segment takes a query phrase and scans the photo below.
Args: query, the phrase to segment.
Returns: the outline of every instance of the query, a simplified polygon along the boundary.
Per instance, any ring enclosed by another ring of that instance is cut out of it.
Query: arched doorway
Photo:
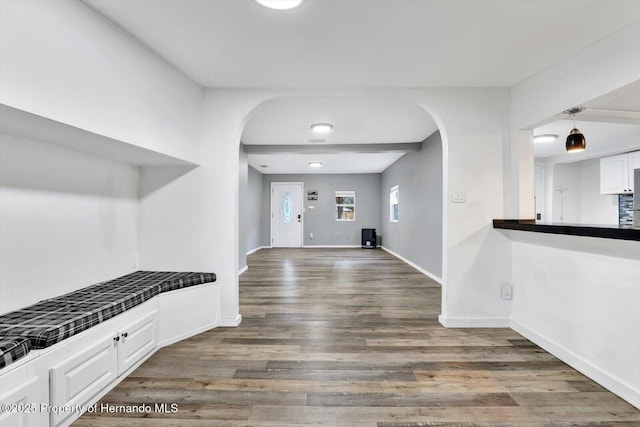
[[[447,182],[447,137],[442,121],[427,103],[417,101],[418,97],[405,93],[365,95],[361,94],[290,94],[274,96],[257,103],[243,118],[239,152],[239,161],[238,260],[241,273],[246,267],[246,254],[260,247],[269,246],[268,233],[263,229],[256,232],[255,228],[260,226],[254,215],[250,221],[253,229],[247,231],[247,209],[251,205],[245,196],[248,183],[256,173],[270,175],[271,160],[281,158],[273,163],[276,169],[291,165],[297,161],[304,167],[312,160],[330,159],[332,155],[341,155],[340,144],[353,151],[353,144],[348,143],[348,132],[339,138],[316,141],[307,127],[315,121],[341,120],[338,114],[331,117],[331,100],[337,99],[346,104],[375,99],[397,113],[399,104],[416,117],[428,121],[439,137],[437,142],[440,146],[438,162],[441,171],[438,177],[439,194],[437,204],[439,208],[437,226],[439,230],[437,242],[438,267],[433,275],[427,268],[423,269],[429,276],[437,278],[442,285],[444,301],[446,288]],[[352,130],[349,136],[368,150],[354,153],[362,158],[376,151],[362,141],[367,138],[353,138],[357,131]],[[285,167],[274,172],[304,174],[310,171]],[[412,263],[411,249],[398,251],[401,258]],[[392,143],[377,142],[384,150],[393,151]],[[313,231],[305,230],[305,236],[314,235]],[[428,134],[420,138],[420,143],[428,138]],[[261,215],[269,215],[268,211],[262,210]],[[314,104],[325,108],[313,109]],[[402,152],[391,164],[401,158]],[[420,267],[420,261],[411,264]],[[308,241],[309,246],[313,246],[315,242]],[[348,151],[344,156],[354,154]],[[256,240],[256,234],[263,236]],[[267,222],[262,221],[263,228]],[[388,229],[382,235],[388,234]]]

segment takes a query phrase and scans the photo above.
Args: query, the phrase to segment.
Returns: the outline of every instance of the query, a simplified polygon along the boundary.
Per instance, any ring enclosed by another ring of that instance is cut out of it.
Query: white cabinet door
[[[22,427],[33,426],[41,426],[46,425],[46,417],[42,417],[47,414],[40,406],[39,398],[33,396],[38,396],[38,387],[43,385],[38,383],[38,377],[33,377],[28,380],[0,397],[0,402],[3,408],[0,412],[0,426]],[[5,411],[4,406],[9,404],[9,410]]]
[[[629,187],[632,193],[634,190],[634,174],[636,169],[640,169],[640,150],[635,152],[629,153]]]
[[[630,192],[629,181],[629,156],[625,154],[600,159],[600,172],[601,194],[624,194]]]
[[[50,371],[51,405],[56,406],[73,405],[83,405],[115,379],[117,375],[117,360],[116,343],[113,336],[109,336],[94,346],[85,351],[71,357],[54,366]],[[57,426],[76,413],[59,413],[51,412],[51,424]]]
[[[118,375],[120,375],[133,366],[145,356],[156,348],[157,344],[157,310],[154,311],[123,328],[118,334],[119,338],[118,345]]]

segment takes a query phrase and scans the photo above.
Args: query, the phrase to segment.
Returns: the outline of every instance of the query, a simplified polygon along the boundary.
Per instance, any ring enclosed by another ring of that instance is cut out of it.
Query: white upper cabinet
[[[640,168],[640,151],[600,159],[600,174],[601,194],[629,194],[633,193],[633,189],[634,181],[633,177],[635,168]]]
[[[634,169],[640,169],[640,151],[635,152],[629,153],[629,185],[632,192],[634,191]]]

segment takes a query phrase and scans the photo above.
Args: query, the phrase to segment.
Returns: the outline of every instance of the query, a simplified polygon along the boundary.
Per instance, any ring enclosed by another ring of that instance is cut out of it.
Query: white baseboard
[[[246,253],[247,256],[252,254],[258,251],[259,250],[267,248],[270,248],[270,246],[260,246],[251,250]]]
[[[632,386],[604,371],[579,355],[552,340],[546,338],[537,332],[512,319],[511,322],[511,328],[572,367],[598,383],[634,406],[640,409],[640,390],[636,389]]]
[[[241,275],[248,270],[248,265],[245,266],[241,269],[240,269],[238,273],[239,277]]]
[[[303,248],[361,248],[361,245],[304,245]]]
[[[218,326],[223,327],[236,327],[241,323],[242,319],[242,315],[238,314],[235,318],[227,319],[220,319],[218,323]]]
[[[383,246],[381,246],[382,249],[392,255],[406,263],[438,283],[442,285],[442,279],[439,277],[422,268],[414,263],[406,259],[398,254]]]
[[[510,328],[510,319],[507,317],[452,317],[439,315],[438,320],[444,327],[451,328]]]

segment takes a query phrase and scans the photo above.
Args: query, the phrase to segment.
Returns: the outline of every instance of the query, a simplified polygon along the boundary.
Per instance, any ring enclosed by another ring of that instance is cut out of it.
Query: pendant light
[[[582,107],[575,107],[564,111],[564,113],[570,115],[573,119],[574,124],[573,128],[570,133],[567,137],[566,142],[566,151],[569,153],[584,151],[586,148],[586,140],[584,136],[579,129],[576,128],[575,121],[575,115],[583,111],[585,109]]]

